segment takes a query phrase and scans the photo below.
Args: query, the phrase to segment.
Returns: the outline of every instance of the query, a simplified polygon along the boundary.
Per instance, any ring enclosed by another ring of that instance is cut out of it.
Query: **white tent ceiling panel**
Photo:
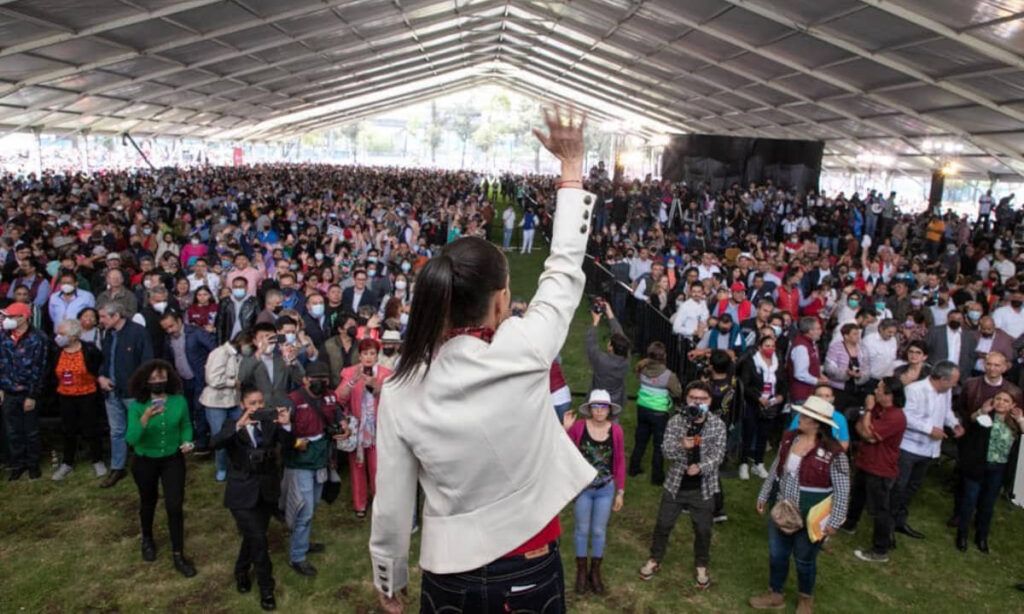
[[[568,2],[541,0],[0,0],[0,122],[5,130],[31,128],[163,133],[224,138],[265,133],[276,138],[353,119],[477,83],[500,82],[537,97],[582,100],[578,92],[587,92],[590,108],[604,117],[630,117],[642,133],[694,131],[794,138],[821,138],[843,166],[854,163],[857,153],[881,149],[898,153],[900,167],[926,170],[936,162],[919,151],[923,134],[958,142],[970,171],[1024,169],[1024,2],[1015,0],[596,0]]]

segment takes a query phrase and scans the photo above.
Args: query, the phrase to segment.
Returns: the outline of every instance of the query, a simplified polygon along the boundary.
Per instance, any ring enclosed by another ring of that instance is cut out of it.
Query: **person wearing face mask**
[[[1002,330],[1014,339],[1020,339],[1024,332],[1024,290],[1018,288],[1009,294],[1009,302],[997,308],[992,314],[996,327]]]
[[[41,477],[40,465],[41,443],[39,432],[39,412],[35,405],[41,395],[47,361],[48,343],[44,335],[31,325],[31,308],[25,303],[12,303],[2,310],[2,331],[0,335],[0,398],[9,454],[10,481],[15,481],[27,472],[31,480]]]
[[[89,292],[78,287],[77,277],[74,272],[65,271],[60,274],[58,281],[58,291],[51,294],[48,303],[48,310],[50,321],[56,325],[67,319],[76,319],[83,309],[95,307],[95,297]]]
[[[302,316],[305,331],[319,353],[324,351],[326,341],[331,335],[331,327],[329,317],[326,312],[326,303],[322,294],[312,293],[307,296],[305,306],[305,312]]]
[[[674,401],[682,396],[682,387],[676,374],[666,366],[666,351],[663,343],[655,341],[648,346],[645,358],[639,361],[635,367],[639,382],[639,389],[637,395],[637,426],[634,445],[629,464],[629,474],[633,477],[642,473],[642,463],[648,443],[653,437],[653,446],[651,483],[658,486],[664,482],[663,453],[663,438]]]
[[[977,359],[974,364],[971,375],[976,376],[981,375],[985,370],[985,360],[987,355],[992,352],[997,352],[1004,357],[1011,357],[1016,355],[1014,348],[1014,339],[1004,331],[996,326],[994,318],[990,316],[982,316],[978,319],[977,330],[977,345],[975,349],[975,355]],[[1012,370],[1012,360],[1009,364]]]
[[[578,413],[582,420],[578,420],[574,412],[567,412],[563,418],[563,426],[584,457],[597,471],[597,475],[591,483],[577,498],[574,506],[575,518],[574,542],[576,551],[577,570],[575,588],[577,595],[590,590],[599,595],[605,592],[601,569],[606,540],[606,531],[611,511],[618,512],[623,508],[625,489],[625,457],[623,428],[614,419],[621,411],[621,406],[613,403],[608,391],[596,389],[591,391],[589,401],[579,407]],[[592,556],[588,560],[588,541],[590,545],[589,552]]]
[[[945,325],[934,325],[928,331],[926,342],[930,349],[929,354],[934,363],[948,360],[957,365],[961,373],[970,374],[975,366],[978,335],[976,331],[968,331],[963,328],[963,314],[958,311],[950,311]]]
[[[744,480],[750,479],[751,465],[753,465],[753,473],[759,477],[764,478],[768,475],[763,463],[768,436],[773,422],[777,420],[786,397],[786,388],[787,380],[780,368],[781,362],[776,350],[776,338],[769,336],[762,336],[757,343],[757,349],[739,362],[737,374],[742,384],[744,407],[741,452],[741,464],[739,470],[739,479]]]
[[[332,446],[348,437],[347,424],[343,422],[341,408],[329,386],[330,369],[328,364],[315,361],[308,365],[301,387],[290,394],[292,432],[296,439],[294,445],[283,451],[282,499],[285,503],[285,517],[287,525],[291,531],[289,551],[289,566],[301,575],[309,577],[317,574],[316,568],[306,560],[307,553],[318,553],[324,550],[324,544],[310,541],[310,532],[314,513],[328,475],[328,467]],[[331,432],[336,426],[339,430],[332,436]]]
[[[203,408],[210,432],[213,436],[220,431],[226,421],[237,420],[240,415],[239,402],[239,368],[243,356],[252,356],[255,350],[251,333],[243,331],[232,340],[222,344],[212,350],[207,358],[204,370],[205,385],[199,398],[199,402]],[[227,450],[220,449],[215,452],[215,480],[223,483],[227,476]]]
[[[948,287],[944,285],[940,287],[935,304],[929,306],[928,309],[931,317],[931,321],[934,326],[941,326],[946,324],[950,312],[956,310],[956,306],[950,298],[950,291]]]
[[[342,370],[354,364],[358,359],[358,320],[356,315],[351,313],[342,313],[336,318],[335,325],[336,334],[326,341],[324,345],[324,352],[331,369],[331,385],[334,389],[339,384]]]
[[[378,361],[379,364],[393,371],[396,367],[400,357],[399,352],[402,341],[400,332],[396,330],[385,330],[381,339],[382,350],[381,348],[381,355]]]
[[[96,477],[104,477],[108,471],[103,461],[103,447],[101,437],[101,416],[102,401],[96,379],[100,371],[103,355],[95,344],[84,344],[81,340],[81,326],[77,320],[69,319],[60,322],[56,329],[55,343],[60,350],[53,367],[57,383],[56,390],[63,437],[63,446],[61,462],[51,478],[55,481],[63,481],[73,470],[78,444],[80,438],[89,444],[92,464]]]
[[[244,278],[237,277],[231,281],[231,294],[227,300],[222,300],[219,306],[216,318],[217,339],[219,344],[225,344],[243,331],[248,330],[256,323],[259,309],[256,297],[249,293],[247,282]]]
[[[172,304],[172,298],[166,288],[160,284],[147,290],[147,304],[139,314],[143,319],[143,323],[150,337],[155,357],[165,357],[167,349],[167,336],[160,324],[163,315],[170,311],[179,311],[176,302]]]
[[[665,431],[664,452],[671,465],[665,481],[650,550],[650,557],[640,570],[641,579],[650,580],[660,569],[667,547],[668,539],[680,514],[686,509],[690,516],[694,534],[694,559],[696,587],[707,590],[712,582],[708,571],[713,525],[714,498],[719,489],[718,471],[725,455],[726,441],[726,426],[718,416],[710,412],[711,393],[706,383],[695,381],[687,386],[684,407],[674,413]]]
[[[157,549],[153,534],[153,524],[157,502],[159,485],[163,484],[163,496],[167,513],[174,567],[186,578],[194,577],[197,572],[191,561],[184,556],[184,516],[183,511],[186,471],[185,455],[193,450],[193,433],[186,400],[181,394],[181,381],[171,364],[162,360],[154,360],[143,364],[132,376],[129,387],[132,400],[128,407],[127,427],[125,439],[135,452],[132,474],[138,488],[140,500],[141,547],[143,561],[155,562]]]
[[[255,350],[252,356],[243,356],[239,369],[239,381],[242,386],[255,387],[261,391],[268,403],[276,407],[286,404],[288,393],[301,385],[304,369],[298,358],[299,348],[293,343],[289,343],[273,324],[259,323],[252,328]]]

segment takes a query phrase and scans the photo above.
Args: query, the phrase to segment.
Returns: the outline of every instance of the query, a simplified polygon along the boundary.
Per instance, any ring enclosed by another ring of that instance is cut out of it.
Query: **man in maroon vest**
[[[799,320],[799,332],[793,340],[787,365],[787,373],[789,380],[790,403],[801,403],[813,394],[815,387],[820,384],[827,384],[828,380],[821,375],[821,362],[817,345],[822,333],[822,325],[816,317],[804,317]]]

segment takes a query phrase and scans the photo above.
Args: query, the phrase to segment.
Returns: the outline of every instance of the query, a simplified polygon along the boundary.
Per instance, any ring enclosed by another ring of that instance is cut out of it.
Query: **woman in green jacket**
[[[153,536],[153,523],[158,497],[158,484],[162,483],[170,533],[174,566],[185,577],[196,576],[196,569],[183,553],[184,532],[183,523],[183,510],[185,479],[185,463],[183,455],[193,449],[193,435],[186,398],[181,394],[183,384],[171,364],[162,360],[152,360],[140,366],[129,383],[132,401],[128,407],[126,441],[135,451],[132,473],[139,491],[142,540],[141,548],[144,561],[151,562],[155,560],[156,548]]]

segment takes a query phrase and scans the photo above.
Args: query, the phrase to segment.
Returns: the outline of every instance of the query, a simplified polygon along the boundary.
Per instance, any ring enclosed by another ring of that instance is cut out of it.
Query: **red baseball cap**
[[[0,311],[6,316],[11,317],[22,317],[27,319],[31,317],[31,311],[28,305],[21,303],[12,303]]]
[[[744,283],[737,281],[731,285],[730,290],[733,292],[745,292],[746,289]]]

